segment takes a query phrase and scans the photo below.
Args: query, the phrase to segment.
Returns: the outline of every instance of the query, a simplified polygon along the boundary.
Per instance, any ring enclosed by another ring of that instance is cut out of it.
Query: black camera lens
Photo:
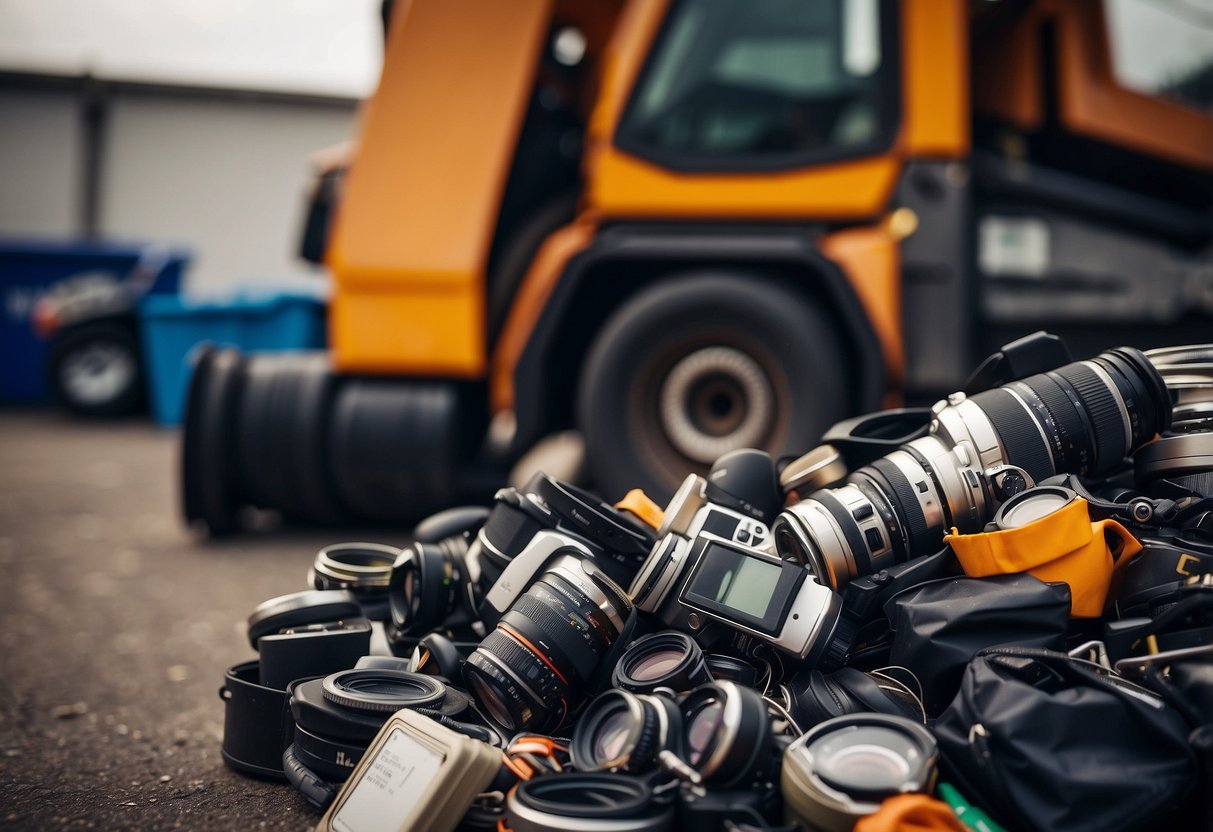
[[[605,654],[621,634],[632,606],[625,593],[589,560],[575,555],[559,555],[514,603],[468,659],[463,671],[474,696],[486,707],[493,719],[509,730],[552,730],[561,723],[572,705],[573,692],[581,693]]]
[[[630,644],[613,671],[612,683],[615,687],[637,693],[651,693],[658,689],[667,689],[675,693],[683,693],[712,680],[703,654],[697,643],[688,635],[675,631],[665,631],[646,636]]]
[[[654,530],[627,513],[619,510],[574,486],[539,471],[520,489],[508,488],[500,490],[495,497],[494,507],[478,533],[474,545],[474,555],[488,583],[494,582],[505,568],[531,541],[538,532],[544,529],[557,530],[574,536],[588,548],[595,560],[612,580],[626,587],[645,560],[656,538]]]
[[[308,582],[318,590],[349,590],[357,597],[367,618],[382,620],[388,616],[387,593],[393,566],[400,553],[399,548],[373,543],[339,543],[320,550],[308,574]]]
[[[409,672],[379,668],[346,670],[326,677],[323,683],[323,694],[326,700],[355,711],[391,714],[398,710],[436,707],[440,705],[446,692],[446,686],[432,677]]]
[[[723,681],[703,685],[691,692],[681,704],[685,735],[686,760],[701,776],[706,783],[724,788],[752,782],[770,774],[773,743],[770,719],[765,701],[756,691],[731,682]]]
[[[682,757],[682,715],[673,699],[662,696],[636,695],[623,690],[609,689],[598,696],[588,705],[578,722],[570,746],[570,753],[574,766],[581,771],[626,771],[630,773],[640,773],[651,769],[655,766],[659,752],[667,749]]]
[[[457,626],[472,620],[476,602],[476,589],[470,585],[465,557],[469,546],[467,537],[457,535],[435,543],[417,542],[400,550],[392,568],[388,589],[390,613],[393,626],[401,634],[428,632],[446,626]]]
[[[722,654],[706,654],[705,663],[710,674],[711,680],[734,682],[743,687],[752,688],[757,684],[758,672],[750,663],[736,657]]]
[[[1140,351],[1120,347],[1093,357],[965,398],[959,394],[936,406],[929,434],[910,441],[851,474],[843,486],[819,490],[780,513],[771,528],[780,554],[806,564],[824,585],[838,591],[850,580],[939,550],[945,530],[956,527],[961,534],[979,531],[991,518],[1001,496],[985,479],[1012,466],[1039,481],[1060,472],[1088,475],[1104,474],[1122,462],[1127,454],[1170,426],[1170,396],[1160,375]]]
[[[560,830],[596,829],[605,832],[661,832],[673,828],[674,813],[673,802],[667,798],[659,799],[644,781],[617,774],[585,773],[532,779],[521,783],[509,793],[505,808],[506,826],[513,832],[553,832]]]

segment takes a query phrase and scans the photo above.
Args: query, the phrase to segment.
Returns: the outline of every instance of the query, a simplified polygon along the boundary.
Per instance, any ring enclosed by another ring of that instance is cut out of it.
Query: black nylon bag
[[[928,582],[895,595],[884,607],[893,635],[889,665],[906,667],[914,673],[922,687],[925,711],[932,716],[938,715],[951,701],[959,687],[966,666],[979,651],[988,647],[1018,645],[1063,650],[1070,617],[1070,589],[1065,583],[1047,584],[1024,572],[983,578],[951,578]]]
[[[943,775],[1010,829],[1061,832],[1121,832],[1176,828],[1167,823],[1195,782],[1197,768],[1183,718],[1152,693],[1095,664],[1050,651],[1030,648],[996,648],[980,652],[966,669],[959,694],[932,727],[940,747]]]

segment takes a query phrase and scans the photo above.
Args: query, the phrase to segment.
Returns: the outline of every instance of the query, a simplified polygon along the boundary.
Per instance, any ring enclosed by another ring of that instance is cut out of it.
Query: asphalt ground
[[[319,547],[345,539],[371,539],[400,545],[406,538],[394,530],[277,529],[215,542],[200,540],[180,524],[177,489],[178,434],[141,421],[107,424],[85,423],[54,411],[0,410],[0,750],[0,829],[312,829],[319,817],[288,785],[247,778],[226,768],[220,756],[224,709],[218,693],[226,667],[255,657],[245,638],[245,619],[257,604],[270,597],[306,588],[305,573]]]

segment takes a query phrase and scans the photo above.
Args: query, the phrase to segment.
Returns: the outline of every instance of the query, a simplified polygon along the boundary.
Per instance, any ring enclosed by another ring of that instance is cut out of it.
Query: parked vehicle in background
[[[991,347],[1046,325],[1082,352],[1125,340],[1143,346],[1206,339],[1213,312],[1213,52],[1208,21],[1174,3],[1039,0],[985,3],[870,0],[711,2],[704,0],[626,0],[614,3],[413,0],[396,8],[379,88],[366,107],[349,171],[326,171],[313,206],[308,246],[334,273],[329,346],[339,376],[377,377],[379,413],[367,425],[431,424],[452,437],[447,467],[515,459],[544,435],[573,426],[584,433],[590,474],[607,498],[639,485],[660,500],[684,477],[733,447],[754,445],[777,455],[804,451],[835,419],[899,400],[947,392]],[[393,455],[340,476],[375,479],[403,517],[427,509],[412,499],[429,473],[411,467],[410,442],[432,454],[432,435],[392,438]],[[1126,22],[1158,33],[1178,25],[1178,36],[1122,37]],[[328,404],[335,419],[358,419],[358,404]],[[322,478],[348,465],[331,452]],[[244,501],[236,472],[230,505]],[[438,504],[463,496],[428,490]]]

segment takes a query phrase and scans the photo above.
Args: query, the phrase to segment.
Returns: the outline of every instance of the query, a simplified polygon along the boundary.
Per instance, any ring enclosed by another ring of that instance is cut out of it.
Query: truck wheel
[[[96,322],[66,330],[52,342],[48,366],[51,388],[57,400],[73,412],[88,417],[117,417],[137,412],[143,405],[143,375],[137,336],[131,328],[115,322]]]
[[[830,425],[848,414],[846,357],[834,328],[821,308],[775,285],[740,276],[704,274],[669,279],[638,292],[613,314],[595,339],[583,368],[578,395],[579,424],[585,436],[590,472],[602,494],[611,500],[638,486],[658,501],[666,501],[688,472],[704,473],[718,456],[737,447],[760,447],[775,456],[808,451]]]

